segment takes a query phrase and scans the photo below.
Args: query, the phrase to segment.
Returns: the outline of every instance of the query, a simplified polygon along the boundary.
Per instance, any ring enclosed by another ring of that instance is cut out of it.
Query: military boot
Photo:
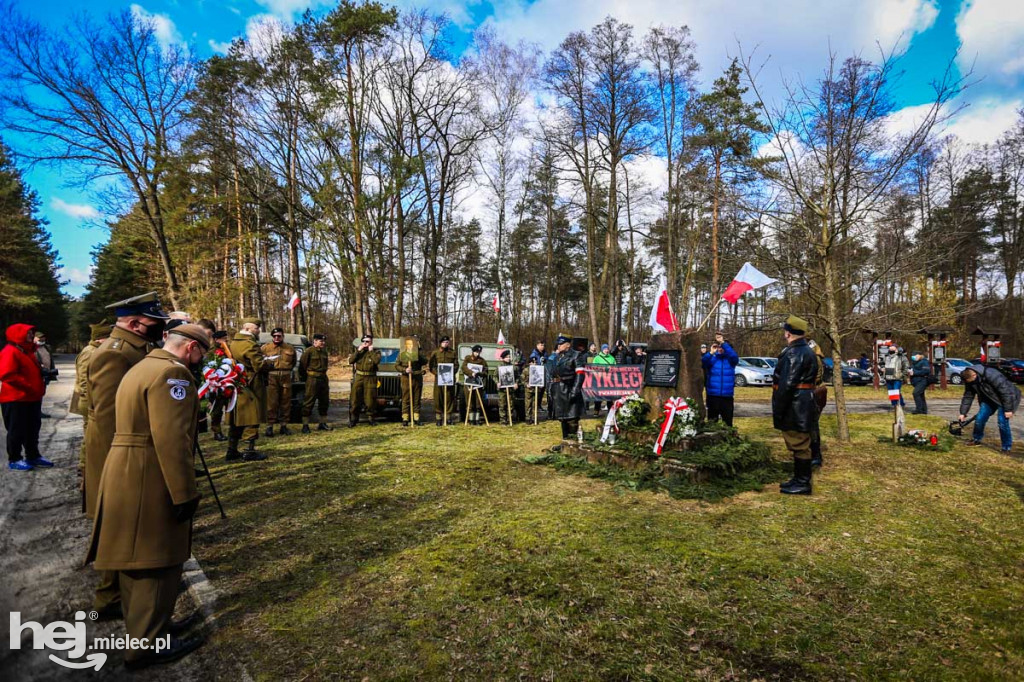
[[[220,429],[215,429],[213,435],[213,440],[220,442],[227,440],[223,433]]]
[[[312,433],[309,424],[309,418],[303,416],[301,433],[306,434]]]
[[[812,454],[811,463],[812,467],[820,468],[823,462],[822,457],[822,452],[820,440],[816,442],[812,440],[811,449]]]
[[[794,459],[794,477],[789,481],[780,485],[780,493],[784,494],[803,495],[808,495],[812,494],[811,478],[812,474],[812,469],[811,460],[807,459]]]
[[[225,458],[228,462],[241,461],[242,457],[238,450],[238,437],[230,437],[228,447]]]
[[[268,425],[265,431],[265,436],[268,437],[273,437],[274,435],[274,430],[273,425]]]
[[[291,433],[287,426],[287,424],[283,424],[280,426],[279,433],[281,435],[291,435]]]
[[[412,421],[413,426],[418,426],[420,423],[420,417],[419,413],[414,413],[413,418],[413,423]]]
[[[260,461],[266,459],[266,455],[255,450],[255,445],[256,439],[252,439],[248,441],[248,446],[242,455],[242,461]]]
[[[326,420],[322,417],[318,425],[317,430],[320,431],[329,431],[333,430],[331,426],[327,424]]]

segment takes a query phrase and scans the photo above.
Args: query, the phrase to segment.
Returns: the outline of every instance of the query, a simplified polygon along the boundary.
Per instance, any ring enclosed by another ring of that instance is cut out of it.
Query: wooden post
[[[947,382],[946,361],[947,351],[944,347],[943,359],[940,365],[940,389],[944,391],[947,390]],[[946,341],[946,333],[940,333],[940,341]]]
[[[538,401],[539,391],[538,387],[534,387],[535,398],[534,403],[534,425],[536,426],[538,423]]]
[[[443,421],[444,427],[448,425],[447,417],[448,407],[448,394],[447,396],[448,386],[442,387],[443,399],[444,410],[443,411]]]
[[[466,415],[464,425],[468,425],[469,415],[472,408],[472,402],[473,402],[472,398],[475,391],[472,387],[470,390],[470,397],[467,401],[466,410]]]
[[[510,394],[510,389],[506,387],[505,389],[507,401],[508,417],[509,426],[513,426],[512,411],[512,406]]]

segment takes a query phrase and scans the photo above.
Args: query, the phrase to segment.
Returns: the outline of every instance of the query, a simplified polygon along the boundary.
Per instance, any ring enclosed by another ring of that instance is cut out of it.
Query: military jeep
[[[292,384],[291,403],[289,413],[289,423],[301,423],[302,419],[301,413],[306,383],[299,378],[299,362],[305,350],[312,345],[309,339],[304,335],[285,333],[284,342],[294,346],[296,353],[296,364],[292,371]],[[258,342],[261,347],[265,344],[273,342],[272,335],[268,332],[261,332]]]
[[[461,370],[462,362],[471,354],[473,345],[478,345],[482,347],[481,356],[488,363],[488,374],[484,383],[483,394],[485,406],[489,413],[497,413],[498,407],[499,392],[497,386],[497,366],[502,363],[497,356],[505,350],[511,351],[513,364],[516,368],[518,383],[519,367],[521,354],[517,348],[509,345],[501,345],[493,343],[461,343],[457,348],[456,383],[461,387],[458,391],[458,405],[464,419],[465,415],[464,392],[461,388],[465,378]],[[521,419],[524,412],[523,397],[513,394],[514,408]]]

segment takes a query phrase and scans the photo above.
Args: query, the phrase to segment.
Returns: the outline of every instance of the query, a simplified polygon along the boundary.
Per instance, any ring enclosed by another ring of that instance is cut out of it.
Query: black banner
[[[582,395],[585,400],[615,400],[627,394],[639,392],[642,386],[643,374],[641,366],[589,365],[585,368],[584,381],[582,388]]]

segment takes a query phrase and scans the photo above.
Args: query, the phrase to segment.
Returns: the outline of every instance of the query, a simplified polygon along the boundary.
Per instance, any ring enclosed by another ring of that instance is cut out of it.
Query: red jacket
[[[0,351],[0,403],[15,402],[34,402],[42,400],[44,393],[44,383],[40,366],[36,358],[31,333],[35,330],[31,324],[14,324],[6,329],[7,344]]]

